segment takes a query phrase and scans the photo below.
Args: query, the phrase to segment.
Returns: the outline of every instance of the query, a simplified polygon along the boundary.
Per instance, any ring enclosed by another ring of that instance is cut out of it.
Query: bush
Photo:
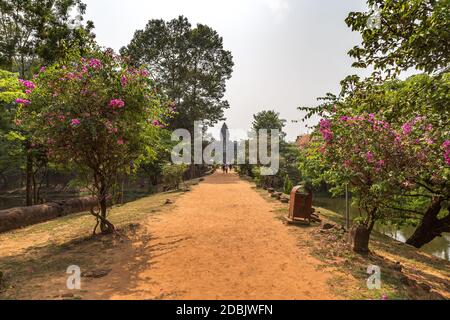
[[[293,185],[293,184],[288,175],[285,176],[284,187],[284,193],[288,195],[290,195],[291,192],[294,186]]]
[[[178,190],[180,189],[180,184],[184,183],[183,182],[183,177],[188,168],[187,165],[183,164],[177,165],[179,164],[168,164],[163,167],[163,180],[167,187]]]

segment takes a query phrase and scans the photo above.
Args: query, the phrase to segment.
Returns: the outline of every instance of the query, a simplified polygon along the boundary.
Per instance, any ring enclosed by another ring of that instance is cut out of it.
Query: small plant
[[[290,194],[294,186],[293,185],[293,184],[288,175],[285,176],[284,187],[284,193],[288,195]]]
[[[187,165],[183,164],[168,164],[163,167],[163,176],[164,182],[169,189],[174,189],[178,190],[180,189],[180,185],[184,182],[183,177],[188,168]]]

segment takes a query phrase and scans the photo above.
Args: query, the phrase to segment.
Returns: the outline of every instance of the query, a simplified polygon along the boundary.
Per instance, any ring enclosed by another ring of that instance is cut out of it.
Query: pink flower
[[[333,133],[331,129],[331,121],[326,119],[322,119],[320,122],[320,131],[325,141],[328,143],[332,142],[332,141],[334,137]]]
[[[344,116],[340,118],[341,121],[346,122],[350,119],[349,118],[348,116]]]
[[[46,67],[44,66],[43,65],[40,69],[41,74],[42,73],[46,71]]]
[[[89,64],[90,67],[94,69],[98,70],[102,68],[102,62],[98,59],[90,59]]]
[[[80,120],[78,119],[72,119],[71,121],[71,125],[73,126],[77,126],[81,124]]]
[[[26,80],[24,80],[20,79],[19,81],[23,86],[29,90],[33,90],[37,87],[36,86],[33,82]]]
[[[25,94],[28,95],[29,95],[33,92],[30,90],[25,90]]]
[[[381,298],[381,300],[389,300],[388,296],[385,294],[383,294]]]
[[[443,148],[446,149],[450,149],[450,140],[445,140],[443,144],[442,145]]]
[[[125,87],[127,84],[127,79],[125,75],[123,76],[122,76],[120,80],[122,87]]]
[[[153,122],[152,122],[154,126],[159,126],[160,124],[161,123],[157,120],[153,120]]]
[[[376,171],[379,172],[381,171],[383,166],[385,165],[385,161],[384,160],[380,160],[379,162],[378,160],[376,167]]]
[[[368,162],[373,162],[374,160],[374,156],[372,152],[370,151],[366,153],[366,158]]]
[[[118,139],[117,142],[118,145],[124,145],[124,140],[122,139]]]
[[[446,164],[450,166],[450,150],[447,150],[444,155],[444,160]]]
[[[412,127],[410,123],[407,123],[402,126],[402,130],[405,135],[409,135],[412,131]]]
[[[19,98],[14,101],[18,104],[23,104],[21,105],[29,106],[31,103],[31,101],[26,99]]]
[[[123,100],[119,99],[114,99],[110,101],[109,106],[113,108],[123,108],[125,106],[125,102]]]

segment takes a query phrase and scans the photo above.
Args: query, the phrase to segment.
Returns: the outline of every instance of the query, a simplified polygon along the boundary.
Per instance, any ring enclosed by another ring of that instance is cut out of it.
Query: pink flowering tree
[[[43,68],[33,81],[22,82],[27,96],[16,101],[20,107],[17,118],[20,123],[33,133],[35,142],[46,147],[49,159],[58,163],[77,166],[79,173],[88,176],[89,186],[99,200],[99,212],[93,212],[97,220],[94,234],[99,225],[102,233],[110,233],[114,231],[114,227],[107,217],[107,203],[111,189],[119,175],[135,169],[141,160],[151,156],[154,151],[153,147],[166,117],[171,113],[157,93],[147,70],[130,67],[110,49],[103,52],[94,52],[84,57],[75,56],[60,64],[47,68]]]
[[[419,223],[416,234],[407,242],[418,247],[430,241],[443,232],[450,232],[450,212],[442,213],[442,206],[450,200],[450,185],[449,132],[436,124],[436,119],[417,116],[401,125],[388,122],[380,115],[362,113],[354,116],[332,110],[328,117],[321,120],[317,130],[317,138],[309,148],[307,156],[302,165],[304,171],[312,172],[318,181],[324,180],[336,187],[334,191],[338,192],[343,185],[348,184],[356,198],[361,214],[358,227],[364,228],[366,238],[364,242],[368,244],[370,234],[376,222],[381,220],[397,223]]]

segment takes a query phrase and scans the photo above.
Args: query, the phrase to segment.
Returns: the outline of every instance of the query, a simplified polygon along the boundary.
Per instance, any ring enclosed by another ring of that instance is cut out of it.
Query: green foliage
[[[231,53],[223,49],[223,41],[216,31],[205,25],[199,24],[193,29],[187,18],[181,16],[166,23],[162,20],[150,20],[145,29],[136,31],[134,37],[129,45],[121,49],[121,54],[127,57],[136,66],[145,65],[152,71],[152,75],[163,92],[167,94],[170,99],[176,103],[178,114],[170,124],[173,129],[183,128],[192,130],[194,121],[203,121],[205,125],[213,125],[224,118],[224,110],[229,107],[228,102],[223,99],[226,87],[226,80],[230,79],[232,73],[233,63]]]
[[[4,70],[0,70],[0,173],[4,175],[3,180],[7,180],[6,175],[20,172],[22,163],[22,156],[23,156],[21,144],[25,137],[18,131],[13,121],[15,116],[16,108],[14,101],[18,98],[25,96],[18,82],[18,75]]]
[[[189,167],[185,164],[166,164],[165,166],[164,164],[162,171],[164,182],[169,188],[180,189],[180,186],[183,182],[183,177]]]
[[[286,124],[286,120],[280,118],[280,114],[272,110],[262,111],[253,116],[254,120],[252,124],[252,128],[257,132],[260,130],[268,130],[268,131],[272,129],[279,130],[281,134],[280,135],[280,139],[284,139],[285,135],[286,135],[283,131]]]
[[[87,7],[79,0],[2,0],[0,4],[0,11],[2,23],[0,25],[0,66],[11,71],[18,71],[22,78],[31,78],[33,69],[35,70],[42,64],[50,64],[65,56],[67,49],[74,48],[81,48],[89,46],[89,42],[92,37],[90,33],[93,28],[92,22],[88,22],[86,26],[82,26],[83,16]],[[78,10],[78,14],[75,18],[72,16],[73,10]]]
[[[450,230],[450,212],[430,217],[429,212],[439,213],[440,206],[435,211],[436,204],[444,206],[450,194],[449,175],[450,152],[449,63],[449,1],[424,1],[406,0],[394,1],[368,0],[368,5],[380,7],[367,13],[351,13],[345,22],[354,30],[360,32],[363,38],[363,44],[352,49],[348,54],[358,60],[353,66],[365,68],[371,66],[378,71],[363,81],[357,75],[349,76],[341,82],[342,89],[340,95],[328,94],[320,100],[321,104],[315,108],[304,107],[299,109],[306,113],[305,120],[317,115],[323,119],[316,129],[313,140],[301,159],[300,168],[302,175],[317,186],[324,181],[330,184],[335,195],[340,194],[345,184],[349,183],[357,205],[366,215],[363,223],[370,228],[376,220],[380,220],[400,224],[417,224],[425,214],[428,223],[421,221],[425,233],[435,235],[425,237],[428,242],[435,236]],[[419,74],[402,82],[394,77],[402,71],[413,67],[435,75]],[[375,16],[377,11],[381,22],[375,26],[367,22]],[[388,80],[382,78],[382,71],[387,71]],[[422,243],[423,237],[417,243]]]
[[[252,177],[257,185],[260,187],[270,187],[285,191],[285,180],[287,176],[291,181],[292,186],[292,178],[296,183],[300,181],[300,177],[298,167],[298,160],[300,153],[298,147],[294,144],[288,143],[284,141],[286,135],[283,130],[287,121],[280,118],[280,114],[272,110],[267,111],[262,111],[254,115],[254,120],[252,130],[257,132],[262,129],[268,130],[269,135],[268,137],[270,141],[270,130],[274,129],[279,130],[280,146],[279,158],[277,160],[280,164],[278,172],[274,175],[270,176],[265,176],[261,175],[261,166],[248,164],[248,154],[247,157],[247,164],[241,165],[239,167],[239,173]],[[268,153],[271,153],[269,140],[268,145]],[[247,148],[249,142],[247,140]]]
[[[111,232],[113,228],[106,220],[106,200],[118,177],[135,171],[143,159],[155,156],[154,144],[158,143],[164,120],[172,114],[164,98],[156,94],[154,82],[149,77],[148,70],[129,67],[124,61],[111,50],[93,51],[82,57],[76,51],[65,61],[42,70],[33,82],[23,82],[24,90],[27,89],[27,99],[16,101],[20,105],[17,115],[26,131],[31,133],[30,139],[33,144],[46,151],[48,158],[57,163],[66,164],[73,163],[80,172],[86,172],[89,178],[91,190],[99,199],[101,207],[101,224],[102,232]]]
[[[289,175],[286,175],[284,183],[284,193],[288,195],[290,194],[293,188],[294,187],[292,182],[290,178],[289,179]]]
[[[358,60],[353,66],[364,68],[372,66],[379,70],[388,70],[392,75],[414,67],[429,73],[448,69],[450,60],[450,2],[446,0],[432,0],[428,1],[416,0],[367,0],[368,6],[380,8],[366,12],[351,12],[346,20],[347,25],[362,35],[363,40],[362,45],[354,47],[348,54]],[[371,19],[379,20],[379,24],[374,26],[369,23]]]

